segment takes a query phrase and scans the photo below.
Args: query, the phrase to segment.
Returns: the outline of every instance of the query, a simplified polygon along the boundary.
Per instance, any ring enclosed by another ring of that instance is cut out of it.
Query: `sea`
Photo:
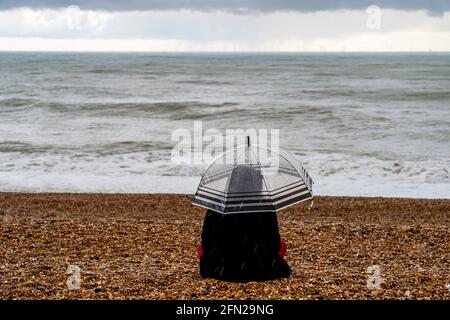
[[[279,129],[279,146],[293,153],[301,162],[314,181],[313,192],[318,195],[409,197],[424,198],[450,198],[450,53],[119,53],[2,52],[0,56],[0,192],[194,193],[208,163],[181,163],[173,161],[174,133],[178,130],[193,132],[195,122],[200,123],[203,130],[214,129],[224,133],[229,129]]]

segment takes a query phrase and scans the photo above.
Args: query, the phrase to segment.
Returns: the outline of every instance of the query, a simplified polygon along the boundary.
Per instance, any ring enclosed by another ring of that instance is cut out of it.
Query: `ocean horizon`
[[[450,199],[450,53],[435,52],[415,53],[306,53],[255,53],[196,53],[0,52],[0,192],[194,193],[203,172],[208,164],[178,164],[171,161],[171,152],[176,143],[170,138],[175,129],[193,130],[194,121],[201,121],[204,129],[279,129],[281,147],[290,151],[300,160],[315,182],[313,189],[315,195],[407,197]]]

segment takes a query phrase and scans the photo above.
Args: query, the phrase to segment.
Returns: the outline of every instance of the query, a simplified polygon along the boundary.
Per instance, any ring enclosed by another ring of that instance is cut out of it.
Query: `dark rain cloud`
[[[247,12],[257,12],[286,11],[290,10],[306,12],[324,10],[351,9],[364,9],[371,5],[376,5],[382,8],[409,10],[413,10],[424,9],[433,14],[440,14],[446,11],[450,11],[450,0],[306,0],[206,0],[94,0],[0,0],[0,10],[9,9],[19,7],[48,8],[57,8],[75,5],[85,9],[98,9],[114,11],[147,10],[169,10],[186,9],[206,11],[215,10],[221,10],[244,13]]]

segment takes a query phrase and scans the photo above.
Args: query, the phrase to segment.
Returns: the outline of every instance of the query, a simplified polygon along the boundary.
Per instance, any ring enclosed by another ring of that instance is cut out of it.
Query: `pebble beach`
[[[338,197],[316,197],[314,209],[308,210],[309,203],[294,206],[279,213],[278,218],[281,235],[288,245],[286,260],[294,271],[289,278],[262,282],[234,283],[200,278],[196,249],[200,236],[205,210],[191,205],[192,195],[145,194],[86,194],[0,193],[0,299],[315,299],[450,299],[450,200]],[[68,285],[74,265],[78,269],[80,276],[79,287],[71,289]]]

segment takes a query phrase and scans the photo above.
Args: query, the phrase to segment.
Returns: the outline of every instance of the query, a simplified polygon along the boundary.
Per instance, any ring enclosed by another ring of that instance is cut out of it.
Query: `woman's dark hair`
[[[264,280],[288,277],[291,271],[288,265],[279,254],[281,237],[279,233],[276,213],[269,212],[246,213],[225,215],[209,210],[206,214],[203,226],[202,239],[203,254],[200,259],[200,276],[239,282]]]

